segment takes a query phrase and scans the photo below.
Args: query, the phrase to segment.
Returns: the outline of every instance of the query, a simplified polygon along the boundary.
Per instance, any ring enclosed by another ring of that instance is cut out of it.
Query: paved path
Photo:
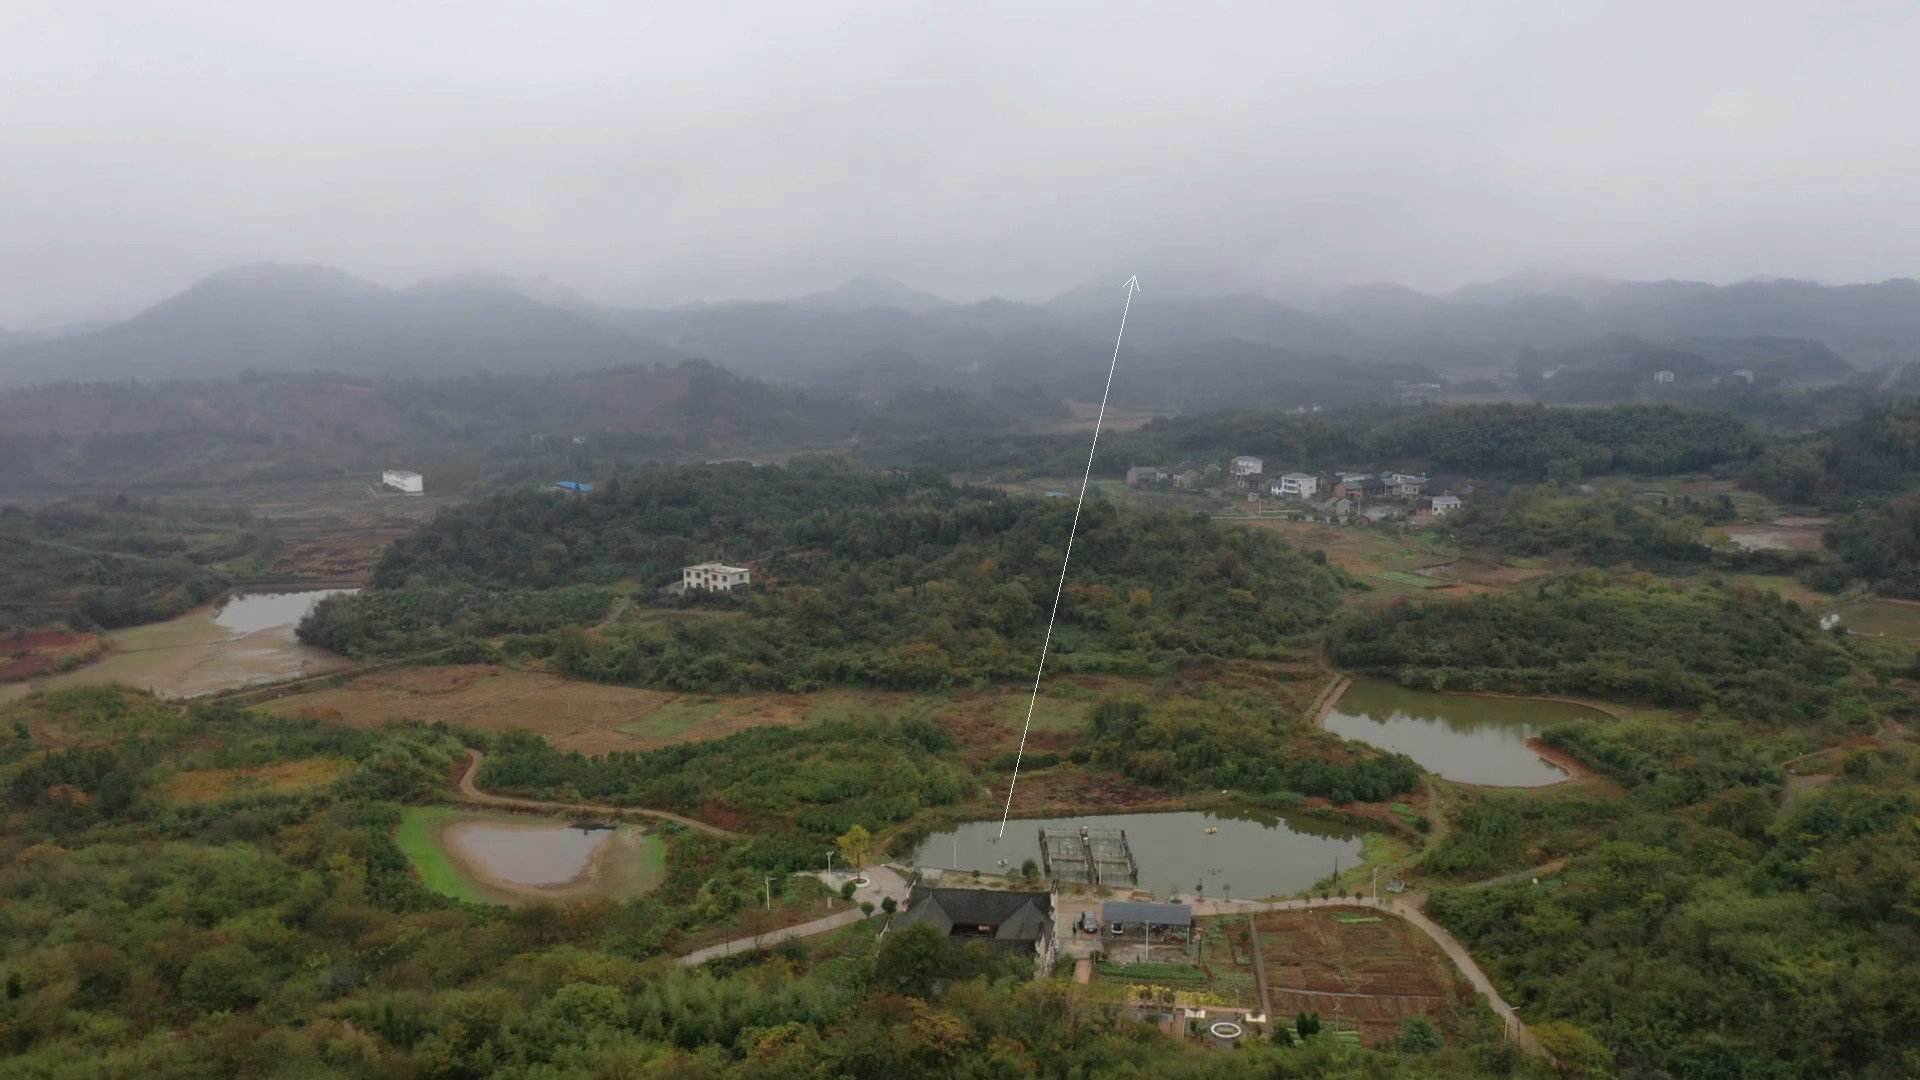
[[[475,781],[483,756],[478,750],[468,749],[469,763],[458,783],[458,789],[463,801],[477,805],[543,812],[562,812],[604,816],[617,819],[640,816],[670,821],[711,835],[728,838],[743,838],[742,835],[668,811],[618,806],[556,802],[493,794],[478,788]]]
[[[859,906],[861,901],[873,903],[877,911],[881,900],[890,897],[898,903],[904,903],[910,884],[898,873],[888,867],[871,867],[861,872],[870,882],[868,886],[856,888],[854,898],[846,908],[832,915],[754,936],[730,940],[701,948],[679,957],[681,966],[696,966],[718,958],[750,952],[789,940],[826,933],[861,921],[868,917]],[[843,871],[828,875],[823,873],[813,875],[834,889],[857,876]]]

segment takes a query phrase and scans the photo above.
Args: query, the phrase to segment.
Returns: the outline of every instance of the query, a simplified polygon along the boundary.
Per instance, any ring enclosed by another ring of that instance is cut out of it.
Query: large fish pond
[[[1259,898],[1299,893],[1342,867],[1351,867],[1361,856],[1363,831],[1317,820],[1252,810],[1142,813],[1011,820],[1002,839],[999,820],[970,822],[928,837],[913,857],[917,866],[999,873],[1017,872],[1026,859],[1040,860],[1040,829],[1124,829],[1139,872],[1138,887],[1164,897],[1174,893]]]
[[[1602,714],[1580,705],[1548,700],[1439,693],[1410,690],[1382,680],[1356,680],[1338,700],[1323,721],[1324,728],[1343,737],[1404,754],[1440,777],[1465,783],[1506,786],[1541,786],[1567,779],[1567,773],[1527,744],[1556,723],[1600,719]]]

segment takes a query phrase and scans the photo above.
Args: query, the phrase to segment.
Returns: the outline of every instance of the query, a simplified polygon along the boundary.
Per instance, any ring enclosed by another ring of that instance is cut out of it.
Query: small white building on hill
[[[1261,458],[1250,456],[1238,456],[1232,459],[1231,466],[1232,475],[1236,477],[1244,477],[1258,474],[1263,471],[1263,462]]]
[[[683,567],[683,590],[730,591],[750,584],[750,572],[749,568],[729,566],[715,561]]]
[[[424,495],[424,483],[422,475],[413,471],[394,469],[383,470],[382,482],[385,486],[410,495]]]

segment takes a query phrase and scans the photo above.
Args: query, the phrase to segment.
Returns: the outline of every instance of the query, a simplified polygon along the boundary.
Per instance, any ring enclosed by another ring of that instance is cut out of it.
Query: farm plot
[[[1255,917],[1274,1011],[1280,1016],[1316,1011],[1334,1026],[1354,1026],[1369,1045],[1394,1039],[1404,1018],[1415,1015],[1444,1017],[1463,999],[1444,957],[1421,935],[1399,919],[1360,907],[1261,913]]]
[[[1185,1005],[1212,1004],[1257,1009],[1260,1004],[1243,917],[1201,920],[1195,927],[1200,937],[1196,954],[1188,959],[1183,945],[1173,945],[1163,950],[1156,945],[1154,962],[1096,964],[1096,976],[1087,991],[1091,1000],[1114,1003],[1126,1000],[1133,988],[1150,987],[1163,994],[1171,994]]]

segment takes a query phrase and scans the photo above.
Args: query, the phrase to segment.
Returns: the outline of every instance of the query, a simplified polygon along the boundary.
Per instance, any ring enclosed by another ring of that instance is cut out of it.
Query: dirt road
[[[641,816],[670,821],[707,834],[726,838],[743,839],[742,835],[668,811],[595,804],[580,804],[538,800],[493,794],[478,788],[475,781],[483,756],[479,751],[468,749],[469,762],[457,785],[462,801],[477,805],[542,812],[576,813],[620,819]]]

